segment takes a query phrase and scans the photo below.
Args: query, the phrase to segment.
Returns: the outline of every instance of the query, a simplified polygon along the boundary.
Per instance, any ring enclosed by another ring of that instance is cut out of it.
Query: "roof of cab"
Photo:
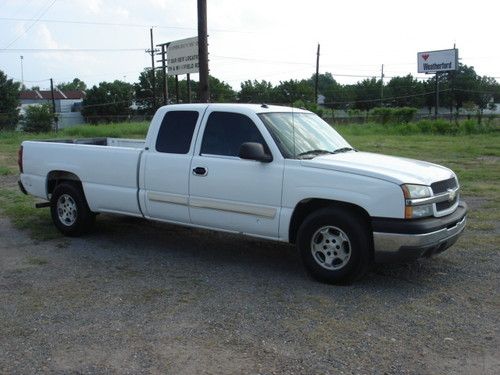
[[[212,109],[224,111],[239,109],[243,112],[265,113],[278,112],[305,112],[309,113],[309,111],[303,109],[283,106],[270,105],[266,104],[251,104],[229,103],[197,103],[193,104],[172,104],[161,107],[170,110],[185,110],[189,109],[196,110],[204,109],[208,107]]]

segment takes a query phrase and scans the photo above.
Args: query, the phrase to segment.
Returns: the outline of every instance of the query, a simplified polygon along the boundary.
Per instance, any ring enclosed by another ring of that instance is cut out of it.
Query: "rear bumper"
[[[466,224],[467,206],[465,202],[461,201],[456,211],[451,214],[441,218],[430,218],[413,220],[374,218],[372,224],[373,228],[374,254],[375,262],[400,261],[407,261],[416,259],[422,257],[428,257],[441,252],[453,245],[464,231]]]

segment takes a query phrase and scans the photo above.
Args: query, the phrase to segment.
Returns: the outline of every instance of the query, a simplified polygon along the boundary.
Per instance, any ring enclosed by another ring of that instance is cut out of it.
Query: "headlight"
[[[425,204],[423,201],[420,205],[418,201],[421,199],[425,202],[425,198],[428,198],[432,196],[432,191],[429,186],[421,185],[409,184],[400,185],[403,191],[405,201],[405,218],[409,219],[427,217],[433,215],[433,204]]]
[[[431,188],[429,186],[421,185],[407,184],[401,185],[401,186],[403,190],[404,196],[407,199],[411,199],[426,198],[431,196],[432,194]]]

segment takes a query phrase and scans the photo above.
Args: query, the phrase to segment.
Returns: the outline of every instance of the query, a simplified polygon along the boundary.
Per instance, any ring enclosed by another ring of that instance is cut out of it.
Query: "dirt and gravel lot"
[[[406,265],[378,266],[362,280],[351,286],[342,287],[319,284],[306,275],[295,249],[288,245],[114,216],[99,215],[95,232],[83,238],[62,238],[53,228],[47,210],[34,210],[31,201],[17,192],[16,155],[19,135],[0,137],[0,164],[6,166],[0,178],[0,374],[239,374],[500,374],[500,217],[499,162],[498,135],[436,137],[431,135],[410,137],[360,134],[350,140],[362,149],[426,159],[449,166],[459,173],[465,199],[471,208],[466,232],[456,245],[440,256]]]
[[[144,373],[195,374],[275,373],[306,374],[500,374],[499,329],[499,256],[497,242],[478,240],[485,232],[469,230],[456,246],[437,258],[400,266],[379,266],[354,286],[342,287],[319,284],[306,276],[294,247],[287,245],[127,218],[101,215],[94,233],[83,238],[60,238],[44,241],[33,240],[28,232],[15,229],[4,215],[0,221],[0,373],[9,374],[53,373],[58,374],[131,374]],[[479,199],[471,199],[472,206],[478,209],[484,202]],[[13,178],[9,178],[4,184],[11,187]]]

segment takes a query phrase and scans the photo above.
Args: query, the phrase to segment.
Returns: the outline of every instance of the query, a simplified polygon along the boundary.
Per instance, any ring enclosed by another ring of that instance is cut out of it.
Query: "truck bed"
[[[138,171],[140,156],[144,148],[145,140],[131,139],[103,138],[67,139],[52,139],[40,141],[24,141],[23,146],[24,172],[21,177],[22,182],[28,192],[33,195],[47,200],[47,180],[51,174],[63,171],[70,173],[77,177],[81,182],[90,207],[95,212],[111,212],[142,216],[138,203],[137,196],[139,176]]]
[[[41,140],[38,142],[66,143],[64,144],[78,144],[91,145],[102,146],[121,147],[140,148],[144,148],[145,143],[145,139],[132,139],[120,138],[98,137],[88,138],[64,139],[53,139]]]

